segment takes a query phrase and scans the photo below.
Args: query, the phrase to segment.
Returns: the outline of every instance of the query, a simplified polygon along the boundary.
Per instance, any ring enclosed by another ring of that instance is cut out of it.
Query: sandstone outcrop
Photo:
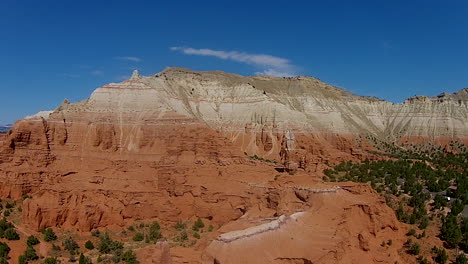
[[[109,84],[95,90],[89,99],[76,103],[66,100],[53,111],[45,111],[18,121],[8,133],[0,136],[0,196],[18,199],[24,194],[32,195],[22,203],[23,224],[35,230],[50,226],[88,231],[100,227],[125,226],[136,220],[159,219],[163,224],[200,217],[215,225],[232,225],[232,231],[248,228],[250,221],[304,213],[289,229],[303,242],[305,234],[335,237],[324,244],[314,244],[316,240],[309,241],[311,246],[321,246],[320,250],[305,255],[290,247],[270,261],[278,263],[326,263],[326,259],[343,260],[345,255],[358,259],[355,249],[363,250],[367,260],[377,262],[388,258],[376,253],[382,238],[397,236],[401,233],[394,216],[382,201],[377,202],[371,190],[355,186],[337,188],[321,183],[321,170],[342,161],[377,157],[366,151],[375,149],[370,138],[393,144],[403,144],[415,140],[447,143],[451,140],[468,141],[468,113],[467,90],[432,98],[420,97],[410,99],[399,105],[373,98],[357,96],[307,76],[288,78],[260,76],[245,77],[221,72],[199,72],[178,68],[170,68],[156,75],[145,77],[136,72],[126,82]],[[202,254],[203,248],[194,253],[195,258],[228,263],[228,255]],[[240,254],[245,246],[225,245],[217,240],[210,247],[220,247],[230,254]],[[291,239],[275,229],[260,235],[274,239]],[[322,234],[311,223],[327,225],[326,216],[335,220]],[[318,208],[311,200],[315,199],[326,206]],[[276,244],[267,242],[262,249],[270,249]],[[163,246],[155,251],[166,253]],[[364,223],[356,228],[352,222]],[[178,254],[178,250],[171,250],[171,254]]]

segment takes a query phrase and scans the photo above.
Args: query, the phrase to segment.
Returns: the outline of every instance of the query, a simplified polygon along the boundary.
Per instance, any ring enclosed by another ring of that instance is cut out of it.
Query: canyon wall
[[[468,143],[468,88],[454,94],[443,94],[435,98],[421,97],[410,98],[401,104],[394,104],[374,98],[357,96],[307,76],[287,78],[261,76],[247,77],[221,72],[199,72],[178,68],[170,68],[153,76],[142,77],[136,71],[128,81],[109,84],[95,90],[87,100],[75,103],[66,100],[53,111],[44,111],[16,122],[11,130],[0,138],[0,196],[18,199],[25,193],[33,197],[22,202],[23,224],[35,230],[50,226],[88,231],[100,227],[124,226],[134,221],[155,219],[167,223],[200,217],[214,224],[226,224],[244,217],[266,218],[311,210],[311,201],[297,191],[321,185],[322,169],[342,161],[379,158],[368,152],[375,149],[375,140],[401,146],[414,140],[446,144],[451,140]],[[345,206],[353,206],[353,196],[337,195],[336,201]],[[221,247],[238,252],[236,246],[221,246],[215,243],[212,248]],[[365,203],[384,208],[384,203],[376,204],[365,197]],[[355,242],[341,241],[350,245],[360,245],[357,233]],[[400,234],[397,224],[392,222],[390,229]],[[229,257],[208,255],[210,260]],[[353,221],[360,221],[361,216],[357,215]],[[289,170],[293,176],[281,171]],[[374,239],[381,236],[373,232]],[[320,254],[309,257],[318,259]]]

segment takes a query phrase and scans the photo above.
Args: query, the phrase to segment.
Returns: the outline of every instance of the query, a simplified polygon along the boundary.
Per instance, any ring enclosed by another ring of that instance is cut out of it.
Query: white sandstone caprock
[[[134,70],[130,79],[132,80],[133,79],[139,79],[141,77],[138,70]]]

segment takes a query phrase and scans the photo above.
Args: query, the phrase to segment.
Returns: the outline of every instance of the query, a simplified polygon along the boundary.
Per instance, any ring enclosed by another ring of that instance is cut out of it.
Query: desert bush
[[[51,257],[47,257],[49,258],[45,258],[43,264],[56,264],[60,263],[57,258]]]
[[[79,246],[77,242],[71,238],[68,238],[64,240],[62,244],[65,250],[72,251],[73,251],[79,248]]]
[[[100,237],[100,241],[97,247],[100,253],[106,254],[113,253],[120,250],[120,252],[123,248],[123,243],[116,241],[112,240],[110,237],[107,232]]]
[[[203,222],[199,217],[196,222],[193,224],[192,229],[194,231],[200,231],[198,230],[205,227],[203,226],[205,226]]]
[[[181,231],[185,229],[186,228],[186,224],[181,221],[178,221],[174,226],[175,229],[179,231]]]
[[[414,229],[410,229],[407,234],[407,236],[415,236],[416,234],[416,230]]]
[[[5,230],[4,234],[4,238],[8,239],[9,240],[19,240],[19,236],[15,229],[13,228],[9,228]]]
[[[127,264],[138,264],[139,262],[136,257],[135,253],[130,249],[128,249],[122,254],[121,259],[122,261]]]
[[[81,264],[92,264],[92,262],[90,258],[89,257],[85,257],[82,252],[79,257],[78,263]]]
[[[20,255],[18,258],[18,264],[27,264],[27,260],[25,255]]]
[[[27,245],[29,246],[33,246],[38,244],[41,242],[34,236],[32,235],[28,237],[27,240]]]
[[[144,240],[144,236],[143,233],[139,232],[135,233],[135,234],[132,239],[134,241],[142,241]]]
[[[0,242],[0,258],[7,258],[9,253],[11,249],[10,248],[6,243]]]
[[[58,238],[57,237],[55,233],[52,228],[46,228],[48,229],[43,229],[42,231],[44,240],[47,242],[54,241]]]
[[[448,256],[444,248],[438,248],[434,246],[432,249],[432,254],[433,252],[434,256],[433,258],[436,263],[441,264],[445,264],[448,260]]]
[[[160,230],[160,226],[158,222],[156,220],[155,223],[154,221],[150,227],[149,231],[148,238],[150,241],[157,242],[161,237],[162,239],[162,234]]]
[[[89,240],[87,242],[86,240],[85,247],[86,249],[91,250],[95,248],[93,243]]]
[[[24,257],[25,255],[26,261],[32,260],[35,260],[39,258],[37,255],[36,250],[32,247],[28,246],[24,253],[23,252]]]
[[[455,264],[468,264],[468,258],[462,253],[458,255],[455,261]]]

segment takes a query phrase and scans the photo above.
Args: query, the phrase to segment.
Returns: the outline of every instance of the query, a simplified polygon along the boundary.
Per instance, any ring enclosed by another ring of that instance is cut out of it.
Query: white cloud
[[[138,62],[142,61],[142,59],[138,57],[128,56],[123,56],[121,57],[114,57],[114,59],[120,60],[124,60],[129,61]]]
[[[95,70],[90,73],[95,76],[100,76],[104,75],[104,72],[100,70]]]
[[[188,47],[171,47],[170,49],[174,51],[178,51],[188,55],[192,55],[211,56],[226,60],[230,60],[248,64],[253,65],[263,70],[262,72],[257,72],[265,75],[280,76],[290,76],[294,75],[294,70],[296,67],[287,59],[266,54],[251,54],[243,52],[233,51],[229,51],[206,49],[196,49]]]

